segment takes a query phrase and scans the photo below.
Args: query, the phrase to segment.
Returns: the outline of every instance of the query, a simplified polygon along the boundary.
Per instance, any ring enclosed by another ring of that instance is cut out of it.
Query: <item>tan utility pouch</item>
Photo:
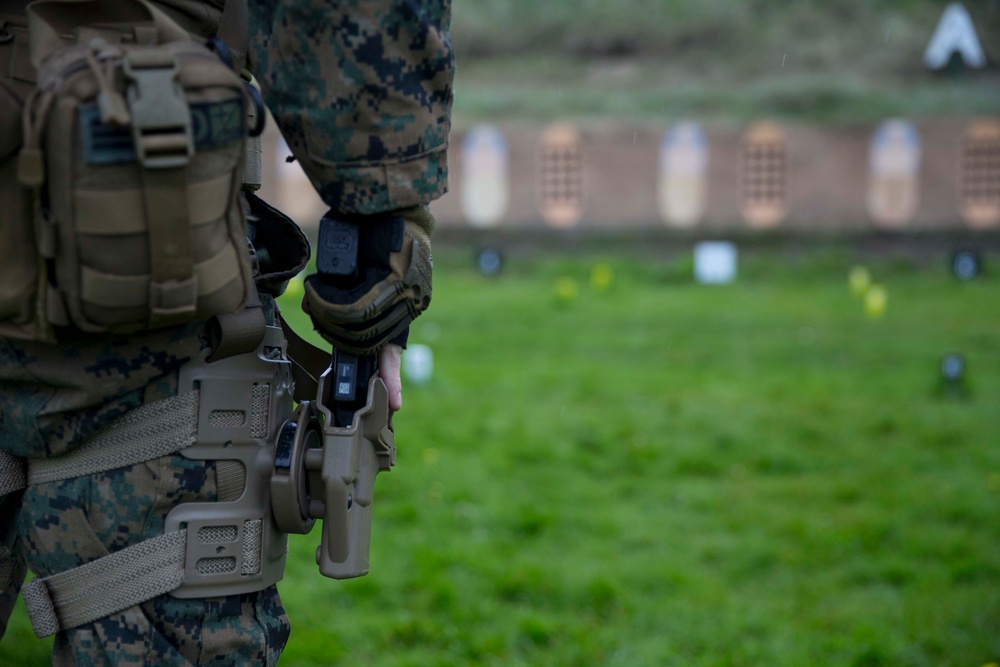
[[[252,288],[252,272],[246,244],[245,218],[238,201],[246,140],[246,94],[241,79],[207,47],[187,39],[185,32],[143,0],[44,0],[28,6],[32,61],[38,66],[38,87],[26,103],[24,141],[18,164],[18,179],[38,200],[34,222],[40,255],[46,260],[51,287],[45,299],[44,318],[56,325],[72,324],[85,331],[127,332],[171,325],[237,311],[247,302]],[[73,22],[83,16],[87,24]]]
[[[23,338],[44,338],[46,333],[39,328],[39,314],[43,314],[44,280],[43,269],[36,248],[29,194],[19,185],[17,179],[17,156],[22,140],[21,119],[22,105],[20,99],[8,85],[0,80],[0,248],[3,256],[0,262],[0,336]]]

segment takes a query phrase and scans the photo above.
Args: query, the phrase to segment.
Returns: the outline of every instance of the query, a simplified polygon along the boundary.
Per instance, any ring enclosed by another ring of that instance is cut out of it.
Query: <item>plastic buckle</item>
[[[150,169],[176,168],[186,166],[194,152],[194,141],[190,109],[180,85],[175,81],[180,67],[173,55],[161,50],[147,52],[137,51],[128,54],[123,61],[123,72],[132,83],[127,88],[127,96],[132,117],[132,131],[137,157],[143,166]]]

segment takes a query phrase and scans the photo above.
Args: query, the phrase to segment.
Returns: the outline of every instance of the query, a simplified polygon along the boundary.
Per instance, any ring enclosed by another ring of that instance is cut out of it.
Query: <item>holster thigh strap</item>
[[[199,392],[192,391],[141,406],[127,413],[72,451],[59,457],[24,460],[4,450],[0,450],[0,496],[19,491],[27,486],[63,480],[107,471],[153,460],[179,451],[195,443],[197,435]]]
[[[26,479],[23,460],[6,450],[0,450],[0,497],[23,489],[26,485]]]
[[[156,459],[180,451],[196,442],[199,399],[198,391],[192,391],[141,406],[127,413],[113,422],[79,447],[60,457],[28,460],[27,483],[32,485],[50,482],[103,472]]]
[[[49,577],[31,580],[22,590],[31,623],[36,634],[43,637],[102,618],[176,589],[183,583],[186,545],[186,531],[176,531],[140,543],[72,569]],[[196,441],[199,400],[199,392],[193,391],[144,405],[125,414],[76,449],[61,457],[28,460],[26,476],[22,471],[20,486],[53,482],[107,471],[141,463],[172,454],[192,445]]]
[[[40,638],[108,616],[176,589],[183,583],[186,545],[186,531],[181,530],[153,538],[64,572],[42,579],[36,578],[24,586],[22,592],[34,632]]]

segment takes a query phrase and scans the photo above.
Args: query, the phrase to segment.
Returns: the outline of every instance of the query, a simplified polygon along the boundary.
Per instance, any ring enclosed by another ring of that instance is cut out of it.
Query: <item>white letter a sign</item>
[[[965,7],[960,2],[953,2],[948,5],[924,55],[924,60],[927,67],[934,70],[944,69],[954,53],[958,53],[968,68],[983,68],[986,64],[986,59],[971,18]]]

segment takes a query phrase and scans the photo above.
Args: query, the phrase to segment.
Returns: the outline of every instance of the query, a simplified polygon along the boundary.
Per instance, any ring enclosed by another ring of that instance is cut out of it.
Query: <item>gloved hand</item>
[[[429,306],[432,290],[432,265],[430,237],[436,221],[424,205],[375,216],[342,216],[343,221],[358,225],[357,270],[350,276],[335,276],[319,273],[307,277],[302,306],[323,338],[339,349],[359,355],[372,355],[388,342],[395,341],[406,331],[411,321]]]

